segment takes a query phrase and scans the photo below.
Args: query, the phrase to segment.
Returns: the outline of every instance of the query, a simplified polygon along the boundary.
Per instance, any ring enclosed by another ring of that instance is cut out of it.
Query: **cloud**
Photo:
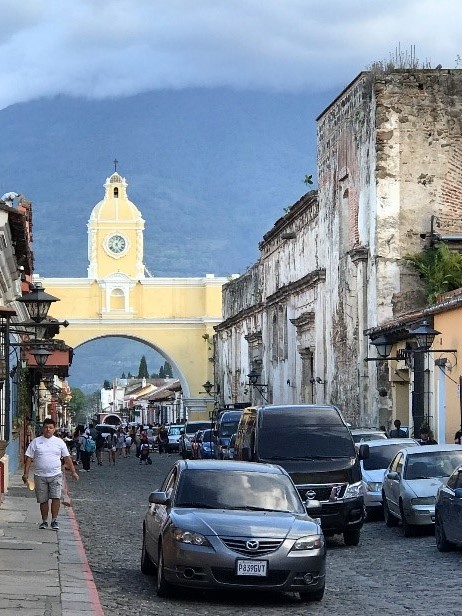
[[[358,0],[175,0],[49,0],[45,3],[41,0],[2,0],[2,37],[0,41],[0,108],[17,102],[59,94],[97,98],[126,96],[150,90],[171,88],[228,86],[234,88],[284,91],[321,90],[344,85],[374,60],[388,59],[400,42],[403,49],[416,45],[416,54],[421,60],[452,67],[459,52],[462,4],[455,0],[390,0],[386,2],[366,2]]]

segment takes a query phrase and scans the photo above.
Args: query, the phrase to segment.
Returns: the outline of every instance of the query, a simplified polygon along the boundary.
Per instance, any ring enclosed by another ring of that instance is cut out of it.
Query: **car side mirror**
[[[360,444],[359,449],[358,455],[360,460],[365,460],[369,458],[369,445],[367,444]]]
[[[391,471],[386,475],[387,479],[391,480],[395,480],[395,481],[399,480],[400,476],[398,475],[400,474],[395,471]]]
[[[313,518],[318,518],[321,516],[322,510],[322,506],[319,500],[313,500],[307,499],[304,504],[305,504],[305,508],[309,516]]]
[[[454,496],[455,498],[462,499],[462,488],[456,488],[454,492]]]
[[[149,503],[151,504],[168,505],[170,502],[170,500],[166,493],[161,491],[153,491],[149,496]]]

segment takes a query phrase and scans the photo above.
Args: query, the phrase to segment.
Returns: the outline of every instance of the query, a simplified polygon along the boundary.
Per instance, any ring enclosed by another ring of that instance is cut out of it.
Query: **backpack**
[[[96,448],[96,444],[94,440],[93,440],[91,436],[88,436],[86,439],[85,447],[85,451],[89,453],[91,453],[95,452]]]

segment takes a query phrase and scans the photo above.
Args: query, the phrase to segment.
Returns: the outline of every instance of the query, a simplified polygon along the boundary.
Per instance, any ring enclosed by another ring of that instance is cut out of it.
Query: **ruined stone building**
[[[462,158],[462,70],[397,70],[385,73],[362,72],[317,118],[318,189],[301,197],[261,240],[259,260],[243,275],[225,285],[223,292],[223,322],[215,328],[215,381],[221,405],[245,401],[279,403],[325,402],[338,404],[351,424],[376,426],[390,422],[390,400],[382,386],[384,366],[364,360],[371,353],[365,331],[393,318],[407,310],[424,306],[421,282],[402,257],[423,250],[422,236],[430,231],[431,222],[436,216],[442,232],[461,232]],[[260,387],[251,387],[247,376],[252,369],[259,374]]]

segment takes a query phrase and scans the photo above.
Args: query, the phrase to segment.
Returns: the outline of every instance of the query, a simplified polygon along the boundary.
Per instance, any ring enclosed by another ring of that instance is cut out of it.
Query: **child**
[[[150,446],[147,437],[144,437],[141,442],[140,445],[140,459],[139,464],[146,463],[144,464],[148,464],[151,462],[150,457]]]

